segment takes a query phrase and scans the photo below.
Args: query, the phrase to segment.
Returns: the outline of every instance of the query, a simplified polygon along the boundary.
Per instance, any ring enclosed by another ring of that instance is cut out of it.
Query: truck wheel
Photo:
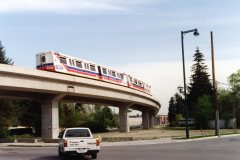
[[[96,159],[97,157],[97,153],[93,153],[95,154],[91,154],[92,159]]]

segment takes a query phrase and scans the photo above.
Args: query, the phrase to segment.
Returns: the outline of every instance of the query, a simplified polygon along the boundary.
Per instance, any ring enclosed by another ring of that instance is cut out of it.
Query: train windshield
[[[46,56],[45,55],[41,55],[41,63],[45,63],[46,61]]]

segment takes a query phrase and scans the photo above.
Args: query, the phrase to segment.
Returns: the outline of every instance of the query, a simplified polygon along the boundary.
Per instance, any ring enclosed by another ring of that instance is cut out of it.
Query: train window
[[[136,85],[137,83],[137,79],[135,79],[133,80]]]
[[[114,71],[112,71],[112,76],[115,77],[116,77],[116,72]]]
[[[67,64],[66,58],[64,57],[60,57],[60,63],[65,64]]]
[[[125,79],[123,77],[123,74],[119,74],[121,79]]]
[[[134,81],[131,79],[133,78],[129,76],[130,82]]]
[[[107,69],[106,68],[102,68],[102,70],[103,74],[107,75]]]
[[[45,55],[41,55],[41,62],[44,63],[46,62],[46,56]]]
[[[85,63],[84,62],[85,69],[89,70],[89,64]]]
[[[78,68],[82,68],[82,62],[76,61],[76,65]]]
[[[90,70],[92,71],[96,71],[95,65],[90,65]]]

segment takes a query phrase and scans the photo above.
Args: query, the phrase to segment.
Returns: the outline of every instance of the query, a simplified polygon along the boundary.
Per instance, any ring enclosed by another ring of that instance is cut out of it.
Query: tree
[[[169,102],[168,115],[168,120],[170,124],[170,125],[172,128],[175,124],[174,125],[176,113],[175,108],[174,97],[171,97]]]
[[[181,96],[177,93],[173,96],[175,97],[171,97],[169,103],[168,119],[170,124],[170,126],[175,126],[177,125],[179,120],[183,120],[182,119],[178,117],[182,117],[182,115],[184,115],[185,108],[184,107],[184,102]]]
[[[0,99],[0,138],[6,138],[8,136],[7,127],[11,126],[15,126],[18,122],[17,121],[17,116],[16,114],[17,108],[15,104],[15,101],[13,101],[9,99]]]
[[[40,103],[32,101],[26,100],[19,100],[21,101],[17,101],[18,111],[17,113],[18,117],[18,124],[19,124],[26,127],[34,127],[35,131],[35,135],[40,136],[41,134],[41,107]]]
[[[219,111],[219,116],[227,122],[230,119],[234,117],[233,113],[235,112],[235,109],[237,105],[237,101],[236,97],[231,90],[225,90],[223,89],[219,91],[218,94]]]
[[[113,114],[111,109],[109,107],[103,106],[91,105],[95,107],[90,107],[89,105],[85,105],[76,103],[61,103],[59,107],[60,125],[62,127],[89,127],[92,131],[93,132],[103,132],[107,130],[107,128],[112,127],[116,127],[116,119]]]
[[[1,123],[0,124],[0,128],[3,127],[16,126],[18,124],[17,119],[18,115],[16,115],[18,110],[18,106],[16,105],[16,101],[15,101],[8,99],[0,99],[0,119],[2,119]]]
[[[4,64],[8,64],[13,65],[14,63],[11,58],[6,57],[6,52],[4,51],[6,51],[4,47],[1,42],[0,40],[0,63]]]
[[[95,106],[95,113],[94,111],[91,115],[92,118],[90,122],[89,120],[88,127],[94,132],[103,132],[107,131],[107,129],[112,127],[116,127],[117,121],[116,123],[116,119],[112,111],[109,107],[105,106]]]
[[[82,117],[81,111],[79,110],[79,106],[73,103],[60,103],[59,111],[60,115],[60,126],[63,127],[78,127],[82,126],[84,121],[81,121]]]
[[[181,95],[180,96],[177,92],[175,95],[175,100],[176,110],[177,114],[180,114],[185,116],[185,104],[184,100]]]
[[[202,95],[204,96],[199,97],[197,101],[196,108],[194,108],[194,115],[196,128],[201,129],[206,129],[208,127],[207,124],[208,120],[212,119],[213,117],[212,113],[213,113],[212,105],[210,96],[206,95]]]
[[[237,124],[238,128],[240,125],[240,70],[239,70],[235,73],[231,74],[228,78],[228,80],[231,86],[232,93],[234,96],[235,100],[236,116],[237,120]]]
[[[237,94],[239,94],[240,92],[240,71],[239,69],[236,73],[232,73],[228,78],[228,80],[231,86],[232,91],[236,93]]]
[[[213,89],[209,78],[209,74],[207,72],[208,69],[204,62],[205,61],[204,56],[197,47],[196,53],[193,55],[194,59],[193,61],[195,62],[192,67],[192,71],[193,73],[190,78],[190,84],[188,87],[189,94],[188,97],[189,106],[188,107],[190,116],[193,116],[193,111],[196,106],[198,99],[204,95],[206,95],[212,97],[213,91]]]
[[[4,99],[0,99],[0,130],[4,130],[8,128],[6,127],[13,126],[19,126],[19,125],[27,127],[34,127],[35,131],[36,131],[35,134],[39,136],[40,134],[41,136],[41,108],[39,103],[31,101],[25,100],[20,100]]]
[[[13,104],[11,100],[0,99],[0,114],[1,112],[0,117],[0,133],[6,132],[5,131],[7,126],[9,126],[13,123],[11,123],[11,118],[14,118],[8,115],[12,114],[8,111],[14,108],[12,105]],[[7,58],[6,55],[5,50],[0,40],[0,63],[3,64],[11,64],[12,66],[13,62],[11,58]],[[1,134],[0,136],[7,135],[5,134]]]

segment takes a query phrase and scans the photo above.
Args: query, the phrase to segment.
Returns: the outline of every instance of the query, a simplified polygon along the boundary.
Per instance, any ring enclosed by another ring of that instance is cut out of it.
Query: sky
[[[227,84],[227,77],[233,73],[240,69],[240,10],[239,12],[240,1],[236,0],[227,1],[225,0],[170,0],[130,0],[126,1],[118,0],[43,0],[39,1],[25,0],[0,0],[0,39],[6,50],[7,56],[12,58],[15,65],[28,68],[35,68],[35,55],[39,52],[52,50],[87,60],[116,69],[133,75],[151,85],[152,87],[153,96],[158,99],[162,106],[159,114],[167,114],[168,110],[168,103],[171,96],[178,92],[177,87],[184,84],[183,83],[181,44],[181,31],[191,30],[197,28],[200,34],[197,38],[190,33],[184,35],[184,43],[186,67],[186,77],[188,82],[191,75],[191,67],[194,53],[197,46],[204,55],[209,69],[209,74],[211,74],[211,54],[210,31],[213,31],[216,77],[217,81],[222,82],[220,85]]]

